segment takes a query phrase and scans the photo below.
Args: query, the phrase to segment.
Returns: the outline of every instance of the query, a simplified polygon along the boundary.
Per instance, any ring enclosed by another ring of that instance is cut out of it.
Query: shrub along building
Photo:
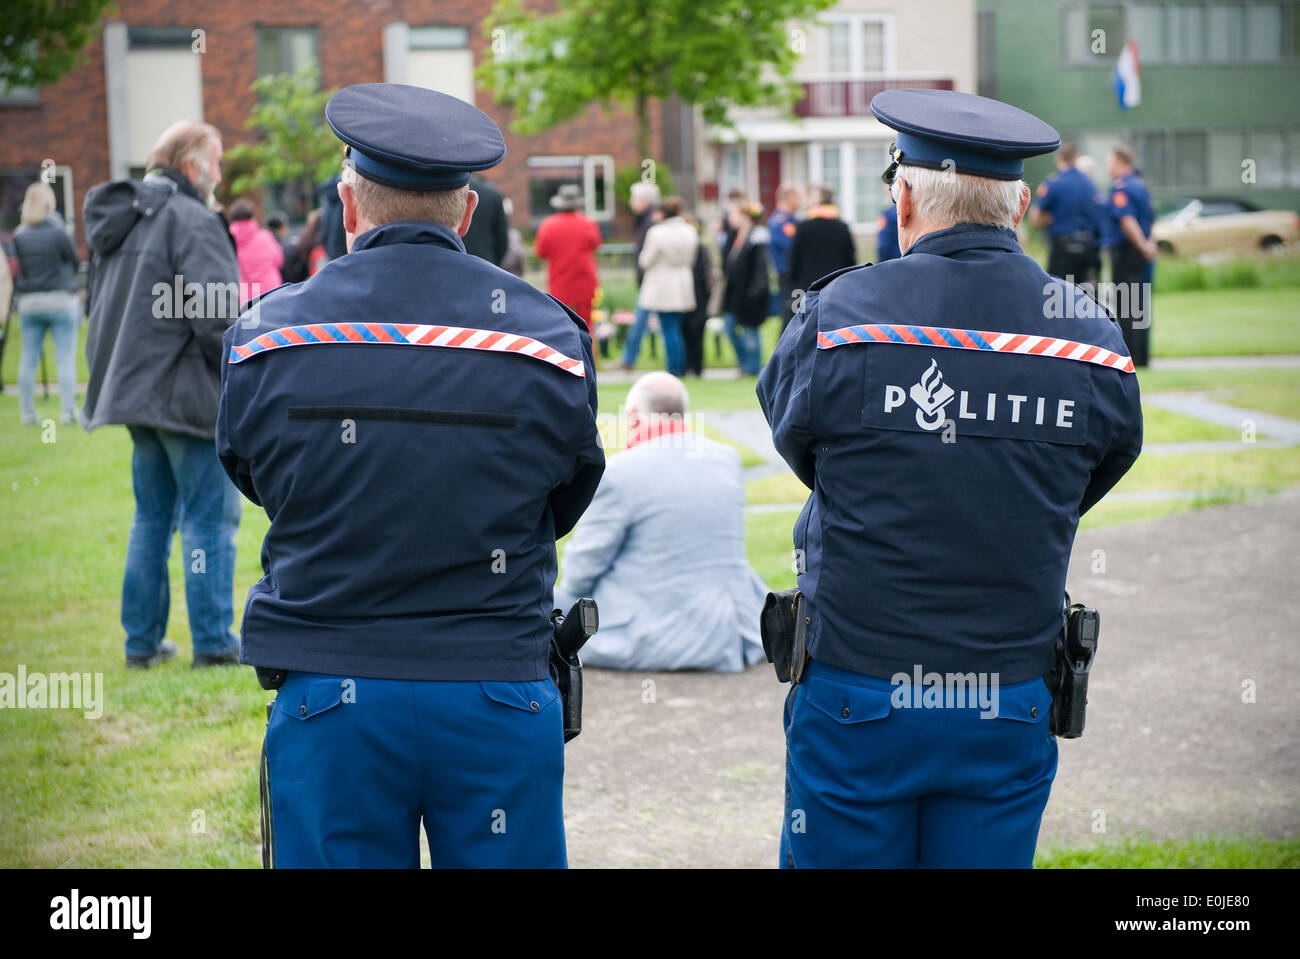
[[[493,0],[407,0],[400,4],[365,0],[285,0],[270,7],[252,0],[234,0],[189,12],[166,0],[118,0],[115,12],[102,24],[98,38],[84,50],[81,64],[54,84],[42,88],[0,90],[0,235],[15,227],[24,189],[47,167],[53,176],[60,212],[75,225],[87,189],[101,181],[142,174],[148,150],[168,124],[181,119],[211,122],[222,132],[226,147],[255,138],[243,125],[256,101],[249,84],[260,75],[294,71],[317,60],[324,89],[375,81],[407,82],[451,93],[486,111],[505,132],[508,152],[504,162],[485,175],[513,201],[513,224],[527,231],[552,210],[547,201],[563,181],[583,185],[586,211],[608,235],[630,236],[631,221],[623,200],[613,196],[615,168],[638,164],[634,119],[626,113],[604,114],[594,105],[578,117],[540,134],[519,137],[509,130],[512,111],[475,82],[474,73],[492,42],[481,27]],[[681,167],[680,122],[661,160],[676,170]],[[652,143],[661,147],[664,109],[656,102],[650,112]],[[84,256],[84,237],[75,232]]]

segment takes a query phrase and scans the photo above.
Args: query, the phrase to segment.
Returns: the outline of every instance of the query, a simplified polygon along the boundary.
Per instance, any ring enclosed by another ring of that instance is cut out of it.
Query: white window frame
[[[824,15],[820,18],[821,54],[822,77],[840,79],[888,76],[896,73],[896,56],[894,20],[892,15],[876,13],[833,13]],[[884,63],[882,71],[868,71],[864,69],[864,48],[861,26],[869,22],[877,22],[883,24]],[[843,74],[830,72],[830,31],[828,27],[833,24],[847,24],[849,28],[849,73]]]
[[[562,156],[552,155],[530,156],[524,161],[527,170],[545,169],[549,167],[565,167],[582,166],[582,186],[585,215],[598,222],[613,221],[616,202],[614,194],[614,157],[608,154],[576,155]],[[606,202],[604,211],[595,210],[596,175],[598,167],[603,168],[606,191]]]
[[[839,183],[823,184],[831,187],[835,194],[834,204],[839,210],[842,219],[854,229],[862,229],[874,223],[876,213],[871,213],[866,221],[857,221],[855,217],[857,196],[855,179],[856,159],[856,150],[863,148],[874,149],[878,147],[882,158],[882,172],[884,168],[883,157],[889,140],[882,139],[858,139],[811,141],[807,144],[807,167],[810,176],[820,177],[822,169],[822,150],[827,147],[839,148],[840,154]],[[867,190],[874,191],[878,178],[869,177]],[[868,208],[869,212],[877,206],[873,201]],[[811,183],[820,184],[820,179],[813,179]]]

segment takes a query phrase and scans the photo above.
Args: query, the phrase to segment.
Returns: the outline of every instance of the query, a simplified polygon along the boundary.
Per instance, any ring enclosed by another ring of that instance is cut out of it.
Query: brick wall
[[[118,0],[115,20],[134,26],[203,28],[207,50],[202,56],[203,119],[221,129],[227,146],[251,138],[243,124],[256,99],[248,87],[256,75],[255,26],[315,26],[318,30],[323,85],[327,88],[383,80],[382,31],[385,24],[401,19],[414,26],[438,24],[468,27],[476,65],[481,63],[490,38],[483,37],[481,24],[492,6],[491,0],[282,0],[274,4],[235,0],[213,5],[161,0]],[[110,177],[102,36],[84,51],[83,62],[54,85],[42,89],[37,106],[0,106],[0,167],[38,167],[46,157],[71,166],[78,223],[86,189]],[[515,225],[527,227],[527,156],[612,154],[617,167],[637,163],[634,119],[625,112],[606,116],[596,107],[545,133],[524,137],[510,131],[511,109],[498,106],[480,86],[475,104],[489,114],[505,132],[508,151],[503,164],[484,174],[511,198],[516,209]],[[630,236],[630,217],[620,202],[614,235]],[[658,103],[651,106],[652,142],[659,145],[661,113]],[[78,228],[78,241],[84,256],[84,237]]]

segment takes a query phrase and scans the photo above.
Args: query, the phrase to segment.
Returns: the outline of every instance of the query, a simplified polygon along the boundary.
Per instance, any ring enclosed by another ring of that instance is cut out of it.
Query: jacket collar
[[[155,174],[165,178],[173,183],[179,191],[206,204],[206,200],[200,196],[194,184],[182,173],[174,169],[166,167],[155,167],[148,171],[148,174]]]
[[[904,256],[920,253],[943,256],[969,249],[996,249],[1018,253],[1022,252],[1014,232],[1010,228],[968,223],[962,223],[946,229],[929,233],[919,239],[905,252]]]
[[[462,238],[450,227],[429,221],[409,220],[388,223],[374,228],[356,237],[353,243],[352,252],[374,247],[399,244],[429,244],[447,247],[465,253],[465,247]]]

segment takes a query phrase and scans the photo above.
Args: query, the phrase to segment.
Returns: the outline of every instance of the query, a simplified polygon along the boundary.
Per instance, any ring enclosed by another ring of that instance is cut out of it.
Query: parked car
[[[1289,210],[1263,210],[1240,200],[1217,198],[1176,200],[1173,209],[1156,220],[1152,234],[1161,252],[1166,254],[1191,255],[1222,251],[1273,250],[1300,241],[1300,216]]]

